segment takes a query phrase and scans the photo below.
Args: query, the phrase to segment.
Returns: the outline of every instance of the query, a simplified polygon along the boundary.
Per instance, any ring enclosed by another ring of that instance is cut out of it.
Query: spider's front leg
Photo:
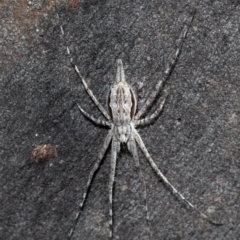
[[[83,195],[81,203],[79,205],[79,210],[76,215],[75,219],[75,223],[73,227],[70,231],[69,235],[69,239],[71,239],[72,236],[79,219],[81,211],[82,211],[84,204],[92,182],[94,176],[97,170],[98,170],[103,158],[110,143],[112,139],[113,133],[112,129],[111,129],[105,139],[104,142],[103,146],[99,154],[97,162],[94,165],[89,175],[87,183],[84,194]]]
[[[111,152],[111,156],[110,173],[109,184],[108,188],[109,192],[109,229],[110,231],[109,236],[111,240],[112,238],[113,234],[113,203],[112,205],[113,199],[113,188],[115,176],[116,164],[117,155],[120,149],[120,143],[116,137],[117,136],[113,136]]]
[[[222,225],[222,223],[219,223],[212,220],[206,215],[203,213],[195,206],[184,197],[168,180],[157,166],[151,157],[140,136],[136,130],[135,129],[133,133],[135,137],[135,139],[143,153],[151,166],[155,172],[163,181],[170,190],[183,201],[191,208],[196,211],[205,219],[210,223],[216,225]]]

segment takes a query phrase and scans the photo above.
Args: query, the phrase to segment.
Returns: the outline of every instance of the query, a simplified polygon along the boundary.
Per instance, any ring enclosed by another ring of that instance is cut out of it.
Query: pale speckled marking
[[[70,56],[69,48],[67,46],[67,51],[70,61],[81,80],[84,86],[86,91],[96,105],[105,117],[106,117],[107,121],[97,119],[83,110],[79,104],[77,104],[79,109],[84,115],[97,124],[106,126],[110,128],[108,135],[105,139],[104,144],[99,154],[97,162],[94,165],[89,175],[85,191],[83,195],[83,199],[79,205],[80,209],[76,216],[74,227],[70,231],[69,235],[70,239],[73,234],[86,199],[94,175],[97,170],[110,143],[112,141],[111,155],[110,174],[108,189],[109,193],[109,238],[112,239],[113,235],[113,187],[114,183],[117,157],[118,152],[120,151],[120,143],[125,143],[132,154],[137,172],[143,189],[143,194],[149,239],[151,239],[150,229],[146,186],[144,178],[141,170],[138,156],[136,143],[137,143],[151,166],[158,176],[163,180],[167,187],[171,189],[172,193],[176,195],[189,206],[200,214],[204,218],[213,224],[218,224],[210,219],[193,205],[193,204],[186,200],[167,179],[162,173],[150,156],[141,138],[136,129],[137,126],[144,126],[151,123],[159,116],[163,108],[166,99],[164,99],[160,105],[151,116],[143,119],[138,119],[144,114],[148,108],[154,101],[160,90],[163,86],[165,82],[170,76],[173,69],[180,54],[183,43],[194,17],[193,14],[188,25],[184,31],[174,57],[166,71],[165,70],[166,76],[164,81],[160,80],[155,87],[145,104],[137,114],[136,113],[137,104],[135,94],[126,81],[122,61],[120,60],[117,61],[117,73],[115,83],[109,92],[108,114],[98,101],[79,72],[78,67],[74,64],[73,60]],[[61,26],[62,36],[64,32]]]

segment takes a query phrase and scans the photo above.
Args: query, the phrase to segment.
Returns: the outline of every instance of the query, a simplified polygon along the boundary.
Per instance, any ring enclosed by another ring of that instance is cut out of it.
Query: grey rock
[[[83,117],[73,101],[80,103],[83,108],[97,117],[103,117],[88,97],[66,54],[67,43],[82,74],[101,103],[105,106],[108,91],[115,78],[116,66],[116,59],[121,58],[124,64],[127,81],[133,86],[137,93],[140,107],[159,79],[163,78],[165,70],[175,52],[178,39],[194,8],[198,9],[175,69],[165,87],[170,93],[163,112],[153,125],[139,130],[145,144],[154,160],[172,184],[190,201],[211,218],[225,224],[218,227],[211,225],[177,199],[151,169],[143,155],[139,150],[140,162],[146,180],[152,239],[240,239],[240,197],[240,99],[239,30],[240,8],[239,1],[157,1],[103,0],[79,1],[75,9],[66,8],[64,1],[35,1],[2,1],[1,5],[3,14],[1,21],[3,28],[1,39],[0,124],[0,164],[1,178],[0,239],[17,240],[67,239],[67,235],[74,222],[74,218],[85,187],[90,170],[96,160],[107,130],[99,128]],[[131,155],[124,150],[119,154],[114,191],[114,239],[148,239],[145,217],[142,191]],[[84,208],[72,239],[108,239],[108,186],[110,157],[108,153],[94,180]],[[31,163],[29,156],[34,145],[50,143],[58,149],[58,156],[53,162]],[[66,34],[65,42],[60,36],[60,24],[64,27]],[[154,106],[160,103],[161,93]]]

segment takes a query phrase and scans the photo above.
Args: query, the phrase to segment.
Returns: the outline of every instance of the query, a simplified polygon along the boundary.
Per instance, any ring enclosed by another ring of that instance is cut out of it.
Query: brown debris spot
[[[77,6],[80,1],[81,0],[69,0],[67,6],[68,9],[71,10],[77,9],[76,8]]]
[[[32,160],[37,163],[47,161],[52,161],[56,156],[57,158],[57,151],[55,147],[50,144],[46,144],[42,145],[36,145],[32,151],[30,155],[31,160]]]

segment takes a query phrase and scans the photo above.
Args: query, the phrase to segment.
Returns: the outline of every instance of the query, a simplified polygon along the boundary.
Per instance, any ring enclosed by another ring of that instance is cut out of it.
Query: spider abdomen
[[[134,115],[135,115],[136,109],[136,98],[134,93],[126,81],[123,66],[122,61],[119,59],[117,63],[118,67],[117,68],[117,72],[116,81],[112,88],[111,88],[108,99],[108,106],[109,114],[111,118],[113,123],[118,126],[130,124]]]

